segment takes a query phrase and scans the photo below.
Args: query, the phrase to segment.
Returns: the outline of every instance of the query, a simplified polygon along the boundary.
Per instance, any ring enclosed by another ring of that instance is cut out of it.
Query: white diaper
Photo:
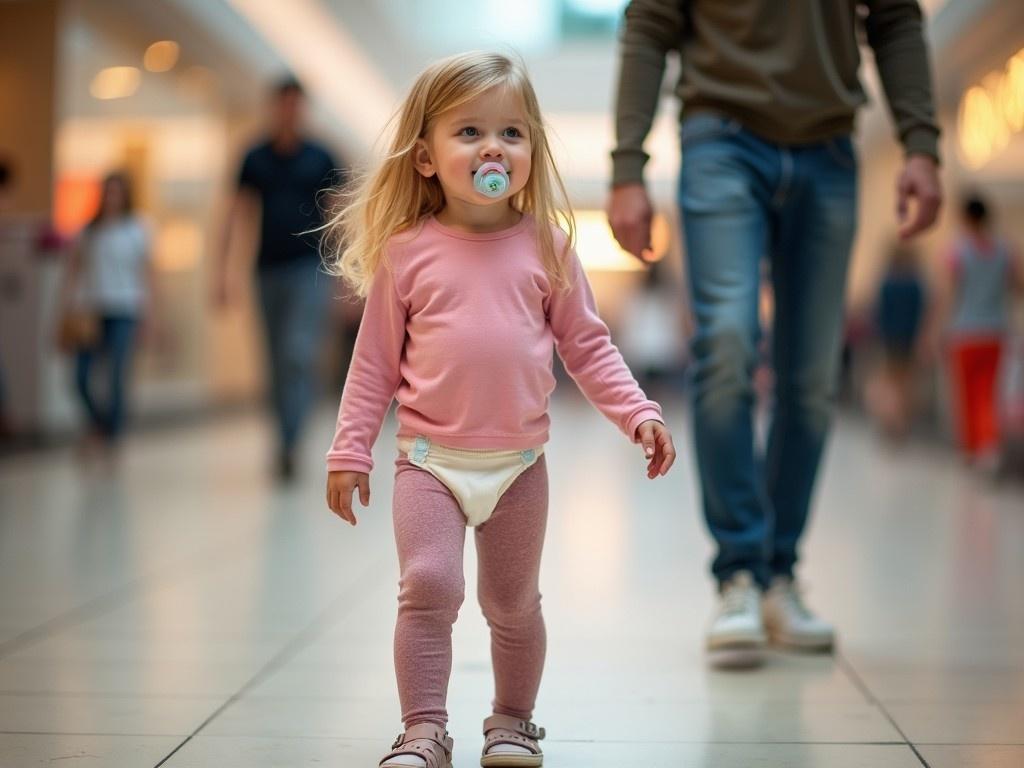
[[[520,450],[478,450],[447,447],[434,444],[427,437],[420,436],[413,438],[399,438],[398,449],[414,465],[429,472],[449,489],[458,502],[469,526],[476,527],[489,519],[501,497],[521,473],[533,465],[543,453],[543,447]]]

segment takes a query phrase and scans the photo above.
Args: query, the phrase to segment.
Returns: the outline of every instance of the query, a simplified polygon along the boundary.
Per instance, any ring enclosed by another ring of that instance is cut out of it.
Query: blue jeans
[[[138,321],[134,316],[118,315],[101,315],[100,320],[100,335],[96,346],[79,351],[76,362],[76,385],[81,400],[92,427],[110,439],[117,439],[123,430],[125,411],[125,396],[126,384]],[[106,360],[107,388],[106,397],[101,401],[96,398],[93,389],[93,367],[99,358]]]
[[[270,400],[279,432],[280,448],[283,454],[290,454],[296,447],[303,424],[315,397],[315,365],[326,320],[326,311],[333,279],[320,271],[318,257],[309,257],[259,269],[257,275],[258,289],[266,340]]]
[[[697,329],[692,346],[693,403],[695,442],[706,522],[718,546],[711,572],[720,583],[740,570],[749,570],[763,587],[775,575],[792,576],[830,420],[839,356],[847,266],[855,229],[857,190],[857,162],[849,136],[809,145],[780,146],[761,139],[731,119],[701,113],[684,121],[681,130],[683,160],[679,190],[691,294]],[[772,421],[764,452],[755,447],[753,377],[761,331],[757,312],[762,259],[768,262],[776,300],[770,351],[777,381]]]

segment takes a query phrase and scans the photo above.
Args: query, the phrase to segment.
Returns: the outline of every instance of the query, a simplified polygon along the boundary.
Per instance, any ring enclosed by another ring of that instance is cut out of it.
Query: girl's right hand
[[[337,515],[354,526],[357,522],[352,507],[352,499],[353,491],[358,488],[360,502],[364,507],[368,506],[370,498],[369,475],[363,472],[343,471],[330,471],[328,474],[326,496],[328,506]]]

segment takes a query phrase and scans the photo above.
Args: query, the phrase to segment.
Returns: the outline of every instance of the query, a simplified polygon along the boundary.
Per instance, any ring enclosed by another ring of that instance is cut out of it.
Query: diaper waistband
[[[469,460],[478,459],[490,459],[517,456],[522,458],[526,462],[531,462],[543,453],[543,446],[521,450],[509,449],[492,450],[488,449],[470,449],[439,445],[423,435],[414,438],[406,437],[398,437],[398,450],[408,456],[413,463],[420,463],[425,460],[428,453]]]

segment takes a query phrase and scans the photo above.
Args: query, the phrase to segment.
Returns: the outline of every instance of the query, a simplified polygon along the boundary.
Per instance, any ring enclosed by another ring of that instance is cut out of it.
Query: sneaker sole
[[[738,642],[733,641],[707,648],[707,656],[711,666],[718,669],[742,669],[758,667],[764,663],[767,648],[765,643],[752,641]]]
[[[802,638],[795,636],[789,636],[777,633],[770,633],[769,636],[772,645],[783,649],[807,653],[831,653],[834,649],[834,639],[829,639],[825,640],[812,638]]]

